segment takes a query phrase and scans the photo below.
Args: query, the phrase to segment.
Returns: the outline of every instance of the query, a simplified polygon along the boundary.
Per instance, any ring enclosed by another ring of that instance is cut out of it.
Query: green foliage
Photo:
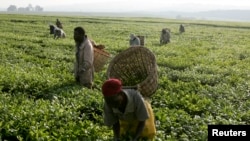
[[[104,44],[113,57],[123,50],[129,47],[129,33],[146,36],[145,46],[155,53],[158,65],[159,85],[157,92],[151,98],[156,121],[157,132],[156,141],[173,141],[178,140],[185,141],[189,140],[200,141],[207,140],[207,124],[250,124],[250,80],[250,51],[249,46],[250,23],[203,21],[184,21],[150,18],[79,17],[75,16],[68,17],[64,16],[20,15],[1,14],[0,27],[1,31],[0,36],[0,138],[9,137],[15,137],[21,140],[82,140],[86,141],[99,140],[111,140],[113,134],[111,129],[103,125],[102,113],[103,99],[100,90],[102,84],[106,77],[107,63],[101,72],[95,73],[95,85],[97,89],[91,90],[83,88],[75,84],[72,72],[73,68],[75,49],[74,51],[73,29],[77,26],[83,26],[86,30],[88,37],[94,39],[97,44]],[[54,23],[58,17],[63,23],[67,38],[55,40],[49,33],[49,24]],[[164,45],[159,44],[161,28],[171,28],[171,43]],[[184,24],[186,32],[180,35],[178,29],[180,24]]]

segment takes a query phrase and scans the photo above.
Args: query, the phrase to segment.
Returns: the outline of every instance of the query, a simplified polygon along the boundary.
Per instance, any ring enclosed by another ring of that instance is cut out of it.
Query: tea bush
[[[195,141],[203,141],[207,139],[207,124],[250,124],[250,80],[250,55],[249,43],[250,23],[206,21],[185,21],[155,18],[103,17],[42,15],[0,14],[0,64],[0,138],[17,138],[21,140],[82,140],[86,141],[99,140],[111,140],[113,135],[111,128],[103,126],[102,112],[103,100],[100,89],[103,82],[107,77],[106,72],[108,64],[104,66],[103,70],[95,74],[95,85],[96,89],[92,90],[82,88],[76,84],[72,73],[75,53],[73,34],[74,27],[83,25],[89,38],[93,39],[99,44],[105,44],[107,52],[111,53],[112,58],[120,52],[129,47],[129,33],[146,36],[145,46],[155,54],[158,66],[159,82],[158,90],[151,98],[152,107],[155,113],[157,133],[156,141],[170,140]],[[49,24],[54,22],[58,17],[63,23],[67,38],[55,40],[49,33]],[[159,45],[160,31],[166,27],[171,29],[171,43],[164,45]],[[186,33],[179,34],[178,26],[183,23],[186,27]]]

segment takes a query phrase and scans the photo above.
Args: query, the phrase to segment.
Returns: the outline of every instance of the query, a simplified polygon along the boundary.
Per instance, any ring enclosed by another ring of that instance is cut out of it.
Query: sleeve
[[[118,121],[119,121],[118,117],[116,116],[112,110],[113,109],[109,107],[106,103],[105,101],[104,108],[104,125],[108,126],[112,126],[113,125]]]
[[[131,46],[133,43],[133,42],[130,38],[129,43]]]
[[[134,99],[136,104],[135,105],[136,109],[135,107],[136,116],[139,121],[143,121],[149,118],[149,114],[147,110],[146,103],[145,105],[144,100],[140,93],[137,91],[136,91],[137,93],[135,99]]]
[[[84,55],[82,69],[87,70],[91,68],[93,64],[94,57],[93,52],[93,47],[91,43],[89,42],[91,41],[87,41],[87,43],[85,45],[83,53],[84,54],[83,57]]]

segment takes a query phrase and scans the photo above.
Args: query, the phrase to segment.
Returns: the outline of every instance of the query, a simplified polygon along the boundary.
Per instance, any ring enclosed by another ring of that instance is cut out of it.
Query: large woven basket
[[[110,54],[106,51],[102,49],[99,49],[94,47],[94,66],[95,72],[97,72],[101,71],[104,66],[107,62],[110,57]]]
[[[149,97],[154,94],[157,89],[158,85],[158,80],[157,67],[155,55],[151,52],[148,48],[140,46],[141,47],[130,47],[117,55],[112,59],[108,67],[107,74],[108,78],[116,78],[121,80],[123,85],[123,88],[137,88],[144,97]]]

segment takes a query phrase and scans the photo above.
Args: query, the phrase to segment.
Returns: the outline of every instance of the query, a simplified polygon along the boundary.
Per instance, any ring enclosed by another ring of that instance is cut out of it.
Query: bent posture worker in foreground
[[[124,140],[129,140],[136,141],[140,139],[151,140],[155,137],[156,131],[154,121],[154,115],[151,106],[149,102],[143,98],[139,91],[132,89],[122,89],[122,82],[117,79],[110,79],[105,81],[102,87],[102,92],[105,100],[104,109],[104,124],[108,126],[113,126],[114,139],[115,141]]]

